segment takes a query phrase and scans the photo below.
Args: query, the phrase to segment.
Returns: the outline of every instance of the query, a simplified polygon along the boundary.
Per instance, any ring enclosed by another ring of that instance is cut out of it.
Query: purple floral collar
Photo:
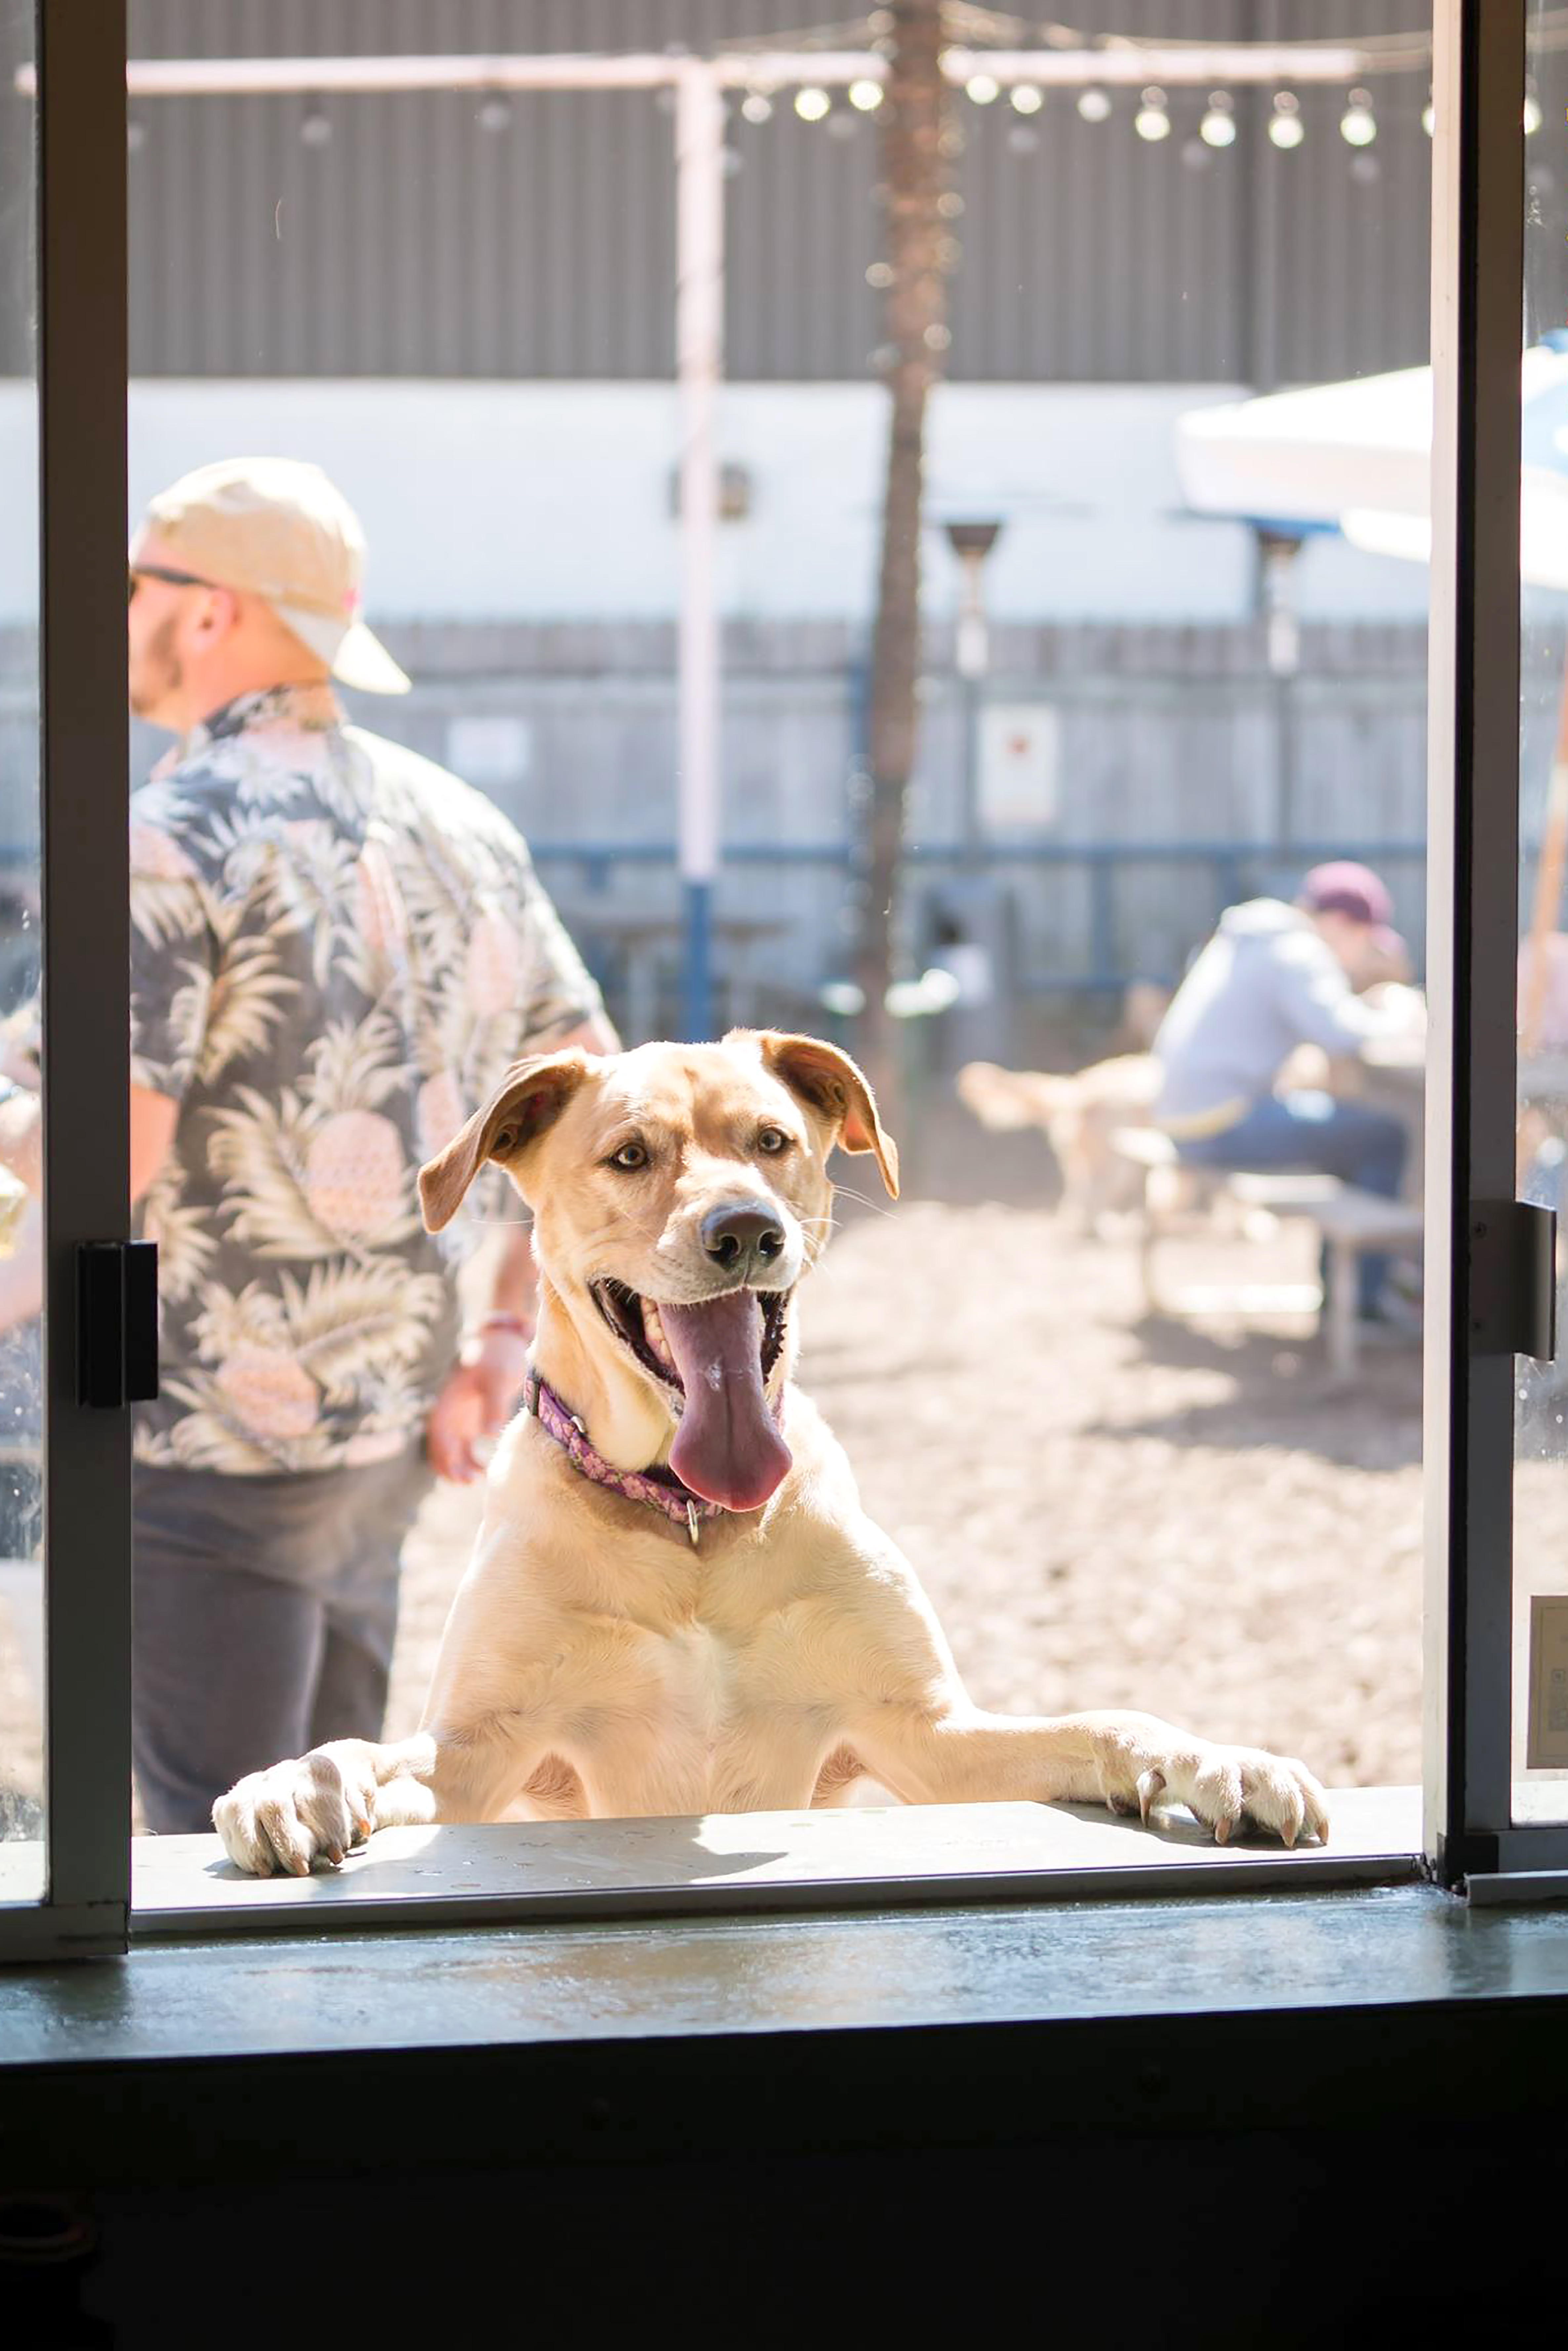
[[[685,1528],[694,1547],[698,1543],[701,1520],[726,1514],[724,1505],[697,1497],[669,1471],[655,1468],[641,1471],[622,1470],[610,1463],[591,1446],[582,1422],[565,1406],[535,1369],[528,1370],[523,1407],[536,1418],[541,1427],[565,1449],[577,1469],[590,1480],[633,1500],[643,1502],[660,1510],[672,1523]]]

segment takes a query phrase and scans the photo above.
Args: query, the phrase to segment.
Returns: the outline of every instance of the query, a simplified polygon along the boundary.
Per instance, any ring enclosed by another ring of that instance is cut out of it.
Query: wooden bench
[[[1357,1280],[1361,1256],[1369,1249],[1395,1249],[1420,1245],[1425,1222],[1419,1205],[1368,1193],[1325,1174],[1230,1171],[1184,1164],[1173,1141],[1159,1129],[1146,1126],[1115,1129],[1111,1144],[1121,1157],[1144,1169],[1145,1187],[1139,1234],[1140,1277],[1146,1311],[1184,1315],[1219,1311],[1320,1311],[1331,1374],[1337,1381],[1353,1379],[1357,1369]],[[1186,1196],[1198,1202],[1227,1196],[1246,1207],[1309,1220],[1318,1230],[1326,1261],[1325,1284],[1242,1287],[1231,1291],[1187,1292],[1178,1299],[1164,1297],[1155,1280],[1155,1252]]]
[[[1370,1250],[1391,1250],[1419,1246],[1424,1233],[1424,1213],[1419,1204],[1385,1197],[1350,1186],[1343,1186],[1313,1214],[1328,1259],[1323,1317],[1329,1368],[1335,1379],[1354,1379],[1357,1369],[1357,1286],[1361,1256]]]

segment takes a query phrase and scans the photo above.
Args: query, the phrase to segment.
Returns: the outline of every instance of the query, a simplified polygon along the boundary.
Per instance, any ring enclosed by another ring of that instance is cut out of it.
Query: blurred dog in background
[[[1114,1056],[1071,1075],[1010,1071],[985,1061],[969,1062],[959,1071],[955,1083],[961,1100],[982,1124],[997,1132],[1038,1126],[1048,1138],[1063,1178],[1061,1213],[1087,1235],[1098,1232],[1105,1217],[1135,1209],[1142,1199],[1143,1171],[1113,1151],[1111,1138],[1118,1128],[1146,1123],[1159,1086],[1159,1067],[1146,1051]]]
[[[1129,1048],[1071,1074],[1013,1071],[985,1061],[972,1061],[959,1070],[955,1083],[960,1099],[980,1123],[996,1132],[1036,1127],[1046,1134],[1062,1177],[1060,1213],[1085,1235],[1098,1233],[1104,1218],[1135,1210],[1142,1202],[1143,1171],[1115,1153],[1111,1139],[1116,1129],[1147,1123],[1159,1086],[1159,1069],[1148,1050],[1168,1000],[1168,991],[1148,983],[1134,983],[1126,992],[1116,1041]]]

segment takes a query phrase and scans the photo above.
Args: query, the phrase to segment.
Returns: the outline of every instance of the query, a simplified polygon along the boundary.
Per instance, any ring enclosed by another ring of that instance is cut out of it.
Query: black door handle
[[[157,1245],[152,1241],[83,1242],[77,1249],[78,1356],[78,1399],[84,1405],[120,1410],[131,1402],[153,1400],[158,1395]]]

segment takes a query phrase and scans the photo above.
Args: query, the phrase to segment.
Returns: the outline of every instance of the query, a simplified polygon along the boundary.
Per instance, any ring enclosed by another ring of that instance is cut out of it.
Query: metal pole
[[[1265,622],[1267,664],[1270,676],[1275,752],[1275,846],[1281,862],[1288,856],[1293,830],[1296,770],[1292,682],[1299,669],[1300,632],[1292,599],[1293,569],[1300,549],[1300,539],[1261,528],[1258,534],[1260,594]]]
[[[722,366],[723,287],[723,100],[717,75],[695,61],[681,66],[676,107],[677,225],[676,358],[680,419],[679,849],[685,921],[682,1029],[690,1040],[709,1038],[713,1032],[712,899],[718,862],[719,649],[716,572],[717,514],[716,398]]]
[[[988,644],[981,587],[984,550],[972,547],[960,552],[963,592],[956,635],[956,665],[961,682],[961,704],[963,730],[961,832],[967,864],[975,865],[980,844],[979,792],[979,737],[982,679],[988,665]]]
[[[778,89],[885,79],[887,61],[878,52],[763,49],[698,61],[656,54],[524,56],[516,53],[376,57],[311,56],[133,59],[127,65],[127,91],[131,98],[308,93],[318,95],[466,89],[477,91],[653,88],[680,82],[693,65],[712,72],[721,87]],[[1001,84],[1067,89],[1091,85],[1201,87],[1226,83],[1343,86],[1384,76],[1427,73],[1431,41],[1419,33],[1400,47],[1364,50],[1353,45],[1192,43],[1174,49],[1144,43],[1088,50],[946,50],[941,69],[958,87],[980,73]],[[16,75],[16,87],[29,95],[37,86],[32,68],[24,65]]]

